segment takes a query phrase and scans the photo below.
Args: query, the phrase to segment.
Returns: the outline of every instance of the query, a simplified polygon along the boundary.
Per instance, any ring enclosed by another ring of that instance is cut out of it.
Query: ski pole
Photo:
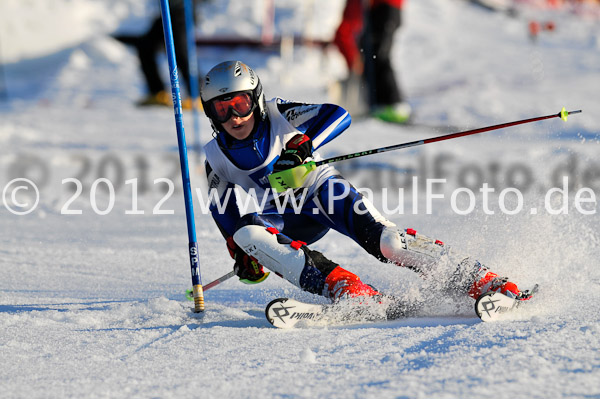
[[[203,286],[203,291],[206,291],[218,285],[236,275],[235,270],[234,272],[233,270],[228,273]],[[193,296],[193,290],[186,290],[186,298],[190,301],[194,299]]]
[[[555,114],[515,121],[486,127],[448,134],[427,139],[420,140],[384,147],[330,158],[316,162],[316,166],[364,156],[379,153],[437,142],[456,138],[500,129],[517,125],[558,117],[566,121],[568,115],[582,112],[582,110],[572,111],[566,111],[564,107],[559,113]]]
[[[207,284],[203,287],[205,291],[212,288],[217,285],[223,282],[236,275],[235,270],[234,272],[233,270],[228,273]]]
[[[203,290],[204,292],[218,285],[236,275],[235,271],[230,271],[230,272],[203,286]],[[252,284],[261,282],[265,280],[270,274],[270,272],[266,272],[264,276],[260,281],[254,282],[244,282],[247,284]],[[186,298],[189,300],[193,300],[193,295],[192,297],[193,290],[186,290]],[[243,280],[239,280],[243,282]]]
[[[190,93],[192,104],[192,111],[195,142],[194,148],[197,156],[196,158],[199,162],[201,159],[202,150],[200,132],[200,118],[198,108],[199,101],[198,68],[198,62],[196,49],[194,15],[195,12],[193,0],[185,0],[184,5],[186,32],[188,59],[189,71]]]
[[[198,313],[204,311],[204,300],[201,282],[198,246],[196,236],[190,179],[182,109],[176,60],[175,56],[173,35],[168,0],[161,0],[160,2],[166,51],[168,60],[177,136],[182,179],[187,223],[188,244],[193,290],[194,308],[194,312]]]
[[[279,193],[291,188],[299,188],[308,174],[318,166],[355,158],[406,148],[472,135],[513,126],[558,117],[567,122],[567,115],[581,113],[583,110],[568,111],[563,107],[559,113],[555,114],[531,118],[474,129],[435,137],[378,148],[334,157],[318,161],[311,161],[293,168],[271,174],[268,178],[271,185],[275,191]]]

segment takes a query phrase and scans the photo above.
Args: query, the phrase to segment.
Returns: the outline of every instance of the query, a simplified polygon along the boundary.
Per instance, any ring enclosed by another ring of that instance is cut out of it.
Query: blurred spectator
[[[399,85],[396,79],[390,56],[395,32],[401,25],[401,10],[403,6],[404,0],[347,0],[343,14],[343,18],[336,32],[334,40],[340,51],[346,60],[350,75],[360,75],[368,88],[368,103],[371,114],[376,117],[388,122],[404,123],[409,120],[411,112],[409,104],[405,101]]]
[[[157,55],[164,50],[164,37],[162,19],[160,12],[153,21],[149,30],[141,36],[115,36],[118,40],[136,47],[142,70],[149,94],[136,103],[140,106],[159,105],[172,105],[172,97],[169,88],[166,88],[158,70],[157,61]],[[174,46],[179,77],[183,79],[188,95],[191,93],[190,82],[185,17],[184,0],[170,0],[169,5],[173,34]],[[183,100],[182,108],[191,109],[191,98]],[[195,10],[199,0],[193,0],[193,9]]]

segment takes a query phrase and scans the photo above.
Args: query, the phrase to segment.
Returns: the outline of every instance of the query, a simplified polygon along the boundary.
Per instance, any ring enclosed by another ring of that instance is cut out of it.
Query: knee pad
[[[274,228],[254,225],[248,225],[241,228],[234,234],[233,238],[237,245],[249,255],[254,257],[261,264],[303,290],[316,294],[330,297],[326,284],[326,278],[338,265],[325,257],[324,255],[317,251],[310,250],[304,242],[292,240]]]

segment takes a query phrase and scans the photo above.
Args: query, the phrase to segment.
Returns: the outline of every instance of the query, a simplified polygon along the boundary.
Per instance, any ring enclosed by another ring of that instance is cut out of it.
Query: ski
[[[304,327],[312,327],[355,324],[365,322],[378,322],[396,319],[409,316],[412,312],[408,306],[397,301],[392,298],[385,297],[371,303],[367,303],[351,300],[341,301],[335,304],[315,304],[307,303],[288,298],[279,298],[272,301],[266,306],[265,313],[267,320],[275,327],[285,329]]]
[[[273,300],[266,306],[265,315],[270,324],[277,328],[286,329],[312,327],[338,326],[374,322],[383,322],[417,315],[418,304],[409,305],[401,302],[391,297],[383,297],[369,303],[365,303],[357,300],[347,300],[332,304],[320,304],[308,303],[289,298],[278,298]],[[475,302],[475,312],[482,321],[489,322],[500,320],[508,313],[513,311],[532,298],[539,288],[537,284],[530,290],[524,291],[520,298],[511,298],[498,292],[490,292],[482,294]]]
[[[523,295],[518,298],[511,298],[499,292],[488,292],[481,295],[475,302],[475,312],[480,319],[485,322],[490,322],[502,319],[505,314],[514,311],[524,303],[530,300],[537,291],[539,286],[536,284],[531,290],[525,291]]]

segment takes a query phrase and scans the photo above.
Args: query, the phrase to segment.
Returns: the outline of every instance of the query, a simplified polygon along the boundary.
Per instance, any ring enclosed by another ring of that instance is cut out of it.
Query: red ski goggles
[[[231,118],[232,114],[241,117],[245,117],[249,115],[253,112],[255,105],[250,94],[245,92],[241,92],[231,96],[216,99],[211,102],[212,113],[214,118],[222,124]]]

